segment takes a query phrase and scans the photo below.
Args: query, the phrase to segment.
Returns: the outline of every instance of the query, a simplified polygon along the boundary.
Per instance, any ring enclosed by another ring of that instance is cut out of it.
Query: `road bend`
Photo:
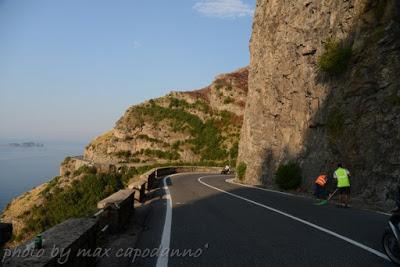
[[[339,208],[334,205],[316,206],[312,199],[253,188],[227,182],[229,176],[204,174],[179,174],[165,178],[163,197],[155,203],[149,221],[149,229],[143,233],[138,246],[139,250],[160,248],[158,256],[139,258],[135,260],[135,265],[146,266],[319,266],[392,266],[381,249],[381,237],[388,219],[386,215],[360,210]],[[171,254],[167,257],[161,255],[163,250]]]

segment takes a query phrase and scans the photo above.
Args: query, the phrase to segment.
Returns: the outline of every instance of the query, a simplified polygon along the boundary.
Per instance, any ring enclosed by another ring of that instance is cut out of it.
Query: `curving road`
[[[227,176],[203,174],[181,174],[167,177],[162,199],[154,201],[151,214],[148,220],[149,229],[143,233],[139,243],[139,250],[156,248],[167,249],[179,254],[168,257],[144,257],[135,259],[135,265],[144,266],[318,266],[392,266],[382,251],[380,241],[388,219],[386,215],[352,209],[341,209],[332,205],[322,206],[313,205],[313,200],[239,185],[226,182]],[[186,253],[193,254],[184,256],[178,253]]]

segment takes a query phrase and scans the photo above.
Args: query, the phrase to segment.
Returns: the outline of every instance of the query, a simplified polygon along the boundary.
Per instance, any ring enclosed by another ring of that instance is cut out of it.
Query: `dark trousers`
[[[318,198],[325,198],[327,195],[326,187],[324,186],[318,185],[320,184],[315,184],[315,191],[314,195]]]

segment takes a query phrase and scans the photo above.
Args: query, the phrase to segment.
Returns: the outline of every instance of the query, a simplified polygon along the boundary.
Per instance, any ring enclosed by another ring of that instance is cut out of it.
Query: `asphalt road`
[[[186,256],[178,255],[167,257],[143,257],[136,260],[135,265],[146,266],[292,266],[393,266],[384,256],[380,243],[382,233],[386,226],[388,216],[371,212],[338,208],[334,205],[316,206],[312,199],[293,196],[227,183],[228,176],[200,174],[180,174],[168,178],[168,186],[163,198],[153,202],[152,215],[148,220],[149,229],[140,237],[139,249],[151,249],[161,246],[177,253],[187,253]],[[170,191],[171,203],[166,195]],[[172,203],[172,209],[168,206]]]

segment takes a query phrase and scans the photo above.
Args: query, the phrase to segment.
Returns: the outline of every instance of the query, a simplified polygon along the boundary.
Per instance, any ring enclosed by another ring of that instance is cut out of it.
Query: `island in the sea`
[[[44,144],[40,143],[30,142],[23,142],[21,143],[9,143],[8,146],[13,147],[24,147],[28,148],[31,147],[44,147]]]

